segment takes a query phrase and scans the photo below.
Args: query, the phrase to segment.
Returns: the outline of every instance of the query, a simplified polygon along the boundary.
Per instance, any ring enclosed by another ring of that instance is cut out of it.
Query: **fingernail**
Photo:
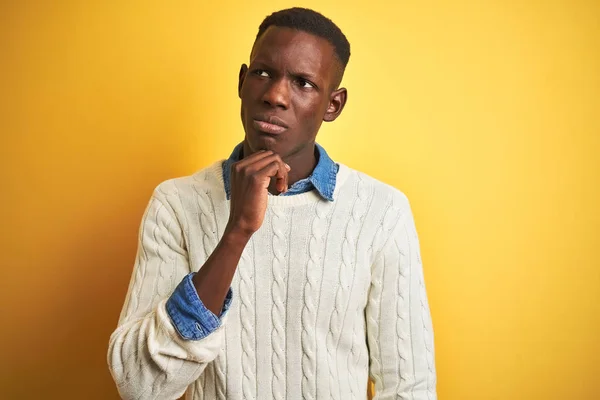
[[[291,168],[288,164],[285,164],[285,166],[288,171],[292,169]]]

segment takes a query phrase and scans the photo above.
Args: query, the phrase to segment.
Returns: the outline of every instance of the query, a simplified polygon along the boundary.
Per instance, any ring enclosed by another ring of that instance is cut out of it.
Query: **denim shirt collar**
[[[316,189],[319,194],[326,200],[333,201],[333,195],[335,188],[337,174],[339,167],[328,155],[323,147],[315,143],[316,152],[318,157],[318,161],[316,166],[310,176],[295,183],[281,196],[286,196],[303,193]],[[240,160],[243,148],[243,144],[241,143],[236,146],[228,159],[223,162],[222,168],[223,178],[227,199],[230,199],[231,188],[230,185],[230,177],[229,173],[232,164]]]

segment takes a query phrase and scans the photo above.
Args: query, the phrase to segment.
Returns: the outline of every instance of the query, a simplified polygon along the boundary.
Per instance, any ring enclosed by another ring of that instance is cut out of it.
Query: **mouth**
[[[253,125],[256,130],[266,133],[275,135],[283,133],[284,131],[288,129],[288,125],[281,119],[275,116],[262,115],[253,118]]]

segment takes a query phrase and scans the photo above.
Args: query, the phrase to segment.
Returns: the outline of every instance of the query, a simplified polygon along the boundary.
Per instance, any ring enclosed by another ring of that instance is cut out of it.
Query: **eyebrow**
[[[310,72],[298,70],[289,70],[288,73],[292,76],[299,77],[317,83],[316,81],[319,80],[318,75]],[[259,59],[255,59],[251,64],[254,66],[264,67],[268,69],[273,69],[270,63]]]
[[[297,71],[291,70],[293,71],[289,71],[291,75],[306,79],[311,81],[315,81],[319,78],[317,76],[309,72],[305,72]]]

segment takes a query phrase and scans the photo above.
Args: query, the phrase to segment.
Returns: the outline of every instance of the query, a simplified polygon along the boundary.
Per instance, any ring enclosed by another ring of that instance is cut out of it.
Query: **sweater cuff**
[[[183,339],[190,340],[202,340],[220,327],[223,319],[230,307],[232,300],[232,290],[230,287],[226,296],[220,316],[216,316],[214,313],[207,309],[200,299],[196,290],[192,282],[192,278],[196,273],[190,273],[182,280],[166,303],[166,310],[176,330]]]

